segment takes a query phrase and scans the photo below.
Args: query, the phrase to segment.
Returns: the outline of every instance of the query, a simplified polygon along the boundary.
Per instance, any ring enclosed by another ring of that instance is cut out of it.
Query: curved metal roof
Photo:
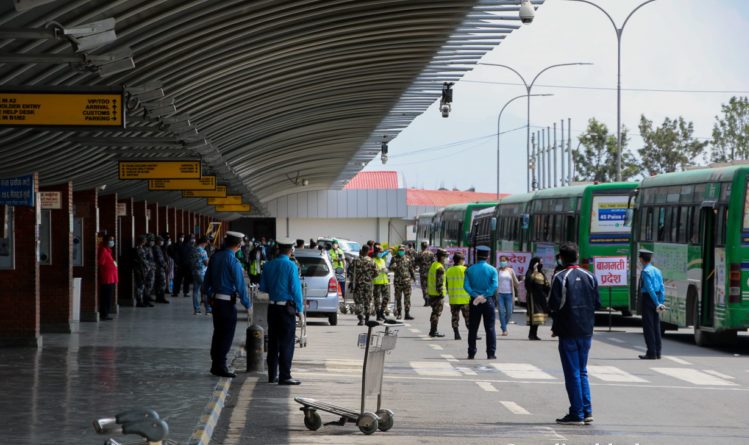
[[[0,5],[0,28],[42,28],[54,22],[64,27],[115,18],[117,41],[89,52],[94,56],[130,49],[136,68],[107,77],[64,64],[0,64],[0,86],[49,86],[122,85],[132,90],[158,82],[166,96],[156,102],[132,101],[125,130],[75,131],[0,128],[0,177],[38,171],[43,185],[72,180],[77,190],[107,184],[107,191],[211,214],[213,209],[201,199],[182,199],[178,192],[148,192],[143,181],[117,181],[117,159],[203,157],[205,173],[216,173],[232,192],[241,194],[262,214],[263,202],[298,190],[303,180],[309,183],[305,190],[340,188],[378,153],[383,137],[391,140],[440,96],[441,82],[458,80],[469,67],[519,25],[519,0],[72,0],[15,0],[19,3],[47,3],[21,12]],[[1,54],[75,56],[74,50],[68,41],[0,39]],[[165,105],[169,111],[154,110]]]

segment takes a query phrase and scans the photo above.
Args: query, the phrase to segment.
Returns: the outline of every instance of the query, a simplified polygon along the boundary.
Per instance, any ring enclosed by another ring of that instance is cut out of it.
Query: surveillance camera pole
[[[616,169],[616,181],[622,181],[622,144],[621,119],[621,45],[623,32],[630,18],[640,9],[644,6],[656,0],[648,0],[642,3],[633,10],[629,14],[624,21],[621,27],[618,27],[616,23],[610,14],[600,6],[588,0],[566,0],[589,4],[605,14],[609,19],[615,30],[617,38],[617,146]]]
[[[547,67],[538,72],[529,84],[524,77],[517,70],[507,65],[490,63],[479,63],[479,65],[483,65],[499,67],[507,69],[515,73],[522,81],[526,89],[526,95],[521,97],[527,97],[527,114],[526,149],[526,153],[527,163],[530,164],[530,111],[532,92],[533,87],[540,76],[547,71],[554,68],[567,66],[588,65],[593,65],[589,63],[578,62],[574,63],[555,64]],[[528,172],[527,177],[527,191],[530,191],[530,175]]]

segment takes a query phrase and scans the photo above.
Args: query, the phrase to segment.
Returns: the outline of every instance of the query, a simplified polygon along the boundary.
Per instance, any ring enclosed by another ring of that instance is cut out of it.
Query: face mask
[[[563,265],[561,259],[557,259],[556,262],[556,263],[558,266],[562,266]]]
[[[155,242],[153,241],[149,241],[148,245],[152,247],[153,246],[155,245]]]
[[[505,261],[501,261],[500,263],[500,267],[503,268],[507,267],[508,263]]]
[[[398,255],[402,257],[403,256],[405,255],[405,251],[398,251]]]
[[[184,242],[184,238],[181,237],[177,240],[180,242]]]
[[[171,240],[167,240],[166,242],[166,246],[170,246],[171,244]]]
[[[108,240],[107,246],[111,248],[115,246],[115,241],[111,240],[109,242]]]

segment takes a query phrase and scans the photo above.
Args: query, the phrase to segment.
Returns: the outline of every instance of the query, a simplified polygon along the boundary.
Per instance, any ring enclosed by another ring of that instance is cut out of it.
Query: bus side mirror
[[[490,224],[491,226],[491,230],[492,232],[496,231],[497,227],[497,221],[496,217],[492,217],[491,220]]]

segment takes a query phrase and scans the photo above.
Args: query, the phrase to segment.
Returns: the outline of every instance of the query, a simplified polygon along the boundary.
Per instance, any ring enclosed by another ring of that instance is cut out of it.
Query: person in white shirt
[[[514,271],[509,265],[507,256],[501,256],[498,271],[498,295],[497,299],[500,325],[502,332],[502,336],[508,336],[507,326],[513,314],[513,307],[516,296],[519,283]]]

